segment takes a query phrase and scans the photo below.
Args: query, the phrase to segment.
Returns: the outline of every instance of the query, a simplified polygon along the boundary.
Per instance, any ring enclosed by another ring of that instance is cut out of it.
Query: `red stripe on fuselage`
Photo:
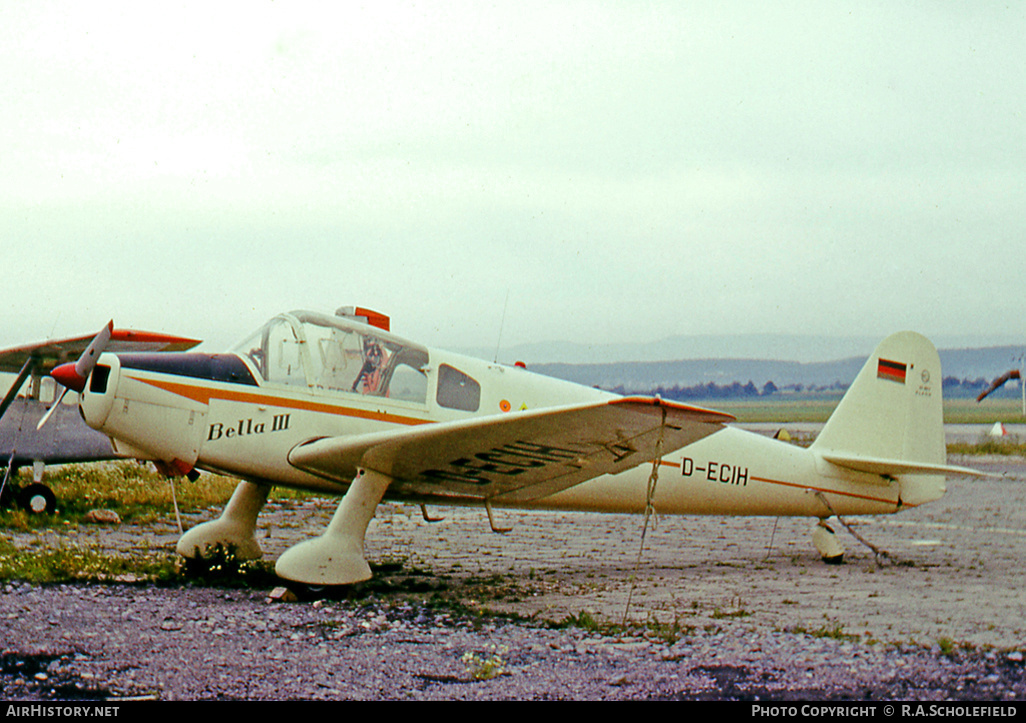
[[[752,476],[750,480],[788,487],[810,490],[837,495],[897,506],[897,501],[863,494],[842,491],[835,489],[815,487],[807,484],[801,484],[788,482],[766,478]]]

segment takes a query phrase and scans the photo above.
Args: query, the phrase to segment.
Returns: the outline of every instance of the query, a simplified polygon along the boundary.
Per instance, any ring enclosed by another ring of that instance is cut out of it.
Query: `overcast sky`
[[[1022,4],[923,2],[483,2],[358,3],[240,2],[90,3],[33,1],[0,3],[0,241],[5,272],[0,346],[93,330],[105,323],[198,336],[223,349],[281,310],[359,304],[391,314],[395,332],[438,346],[495,345],[505,345],[554,339],[586,343],[643,342],[677,334],[781,332],[880,336],[908,327],[929,334],[1002,334],[1024,339],[1023,284],[1026,277],[1026,11]]]

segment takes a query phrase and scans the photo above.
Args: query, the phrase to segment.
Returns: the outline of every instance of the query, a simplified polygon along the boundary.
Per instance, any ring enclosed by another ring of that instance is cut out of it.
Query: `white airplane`
[[[333,316],[301,310],[278,315],[227,354],[110,354],[55,368],[51,376],[80,393],[80,409],[88,425],[110,436],[119,454],[151,460],[182,475],[201,469],[242,478],[220,518],[196,526],[182,536],[176,550],[186,558],[200,558],[219,545],[248,560],[263,556],[255,535],[256,520],[274,484],[343,496],[324,534],[291,547],[275,563],[280,578],[310,585],[341,585],[368,579],[372,575],[364,556],[364,535],[378,503],[384,498],[417,504],[480,505],[490,514],[497,507],[641,513],[651,506],[661,514],[807,516],[822,521],[833,515],[892,513],[940,498],[945,493],[945,475],[979,474],[975,470],[947,465],[942,423],[941,372],[937,351],[927,339],[909,331],[886,338],[873,353],[813,445],[805,449],[729,426],[731,415],[652,397],[627,397],[427,347],[391,334],[387,316],[347,306]],[[820,523],[813,538],[824,557],[837,557],[841,551],[831,531]]]

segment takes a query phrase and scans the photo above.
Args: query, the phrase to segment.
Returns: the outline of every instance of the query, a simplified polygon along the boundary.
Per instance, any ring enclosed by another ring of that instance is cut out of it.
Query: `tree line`
[[[664,399],[683,401],[718,399],[739,399],[764,398],[783,393],[791,394],[836,392],[843,393],[851,385],[839,382],[828,385],[813,385],[791,384],[778,387],[773,381],[768,381],[760,388],[750,379],[745,385],[737,381],[722,385],[710,382],[687,386],[681,385],[666,386],[662,385],[652,389],[641,390],[628,388],[621,384],[607,390],[618,394],[627,396],[635,394],[657,395]],[[954,398],[975,397],[989,386],[990,381],[981,377],[973,379],[949,376],[942,379],[942,392],[945,397]],[[1020,393],[1018,388],[1007,384],[1005,388],[996,393],[1000,396],[1014,396]]]

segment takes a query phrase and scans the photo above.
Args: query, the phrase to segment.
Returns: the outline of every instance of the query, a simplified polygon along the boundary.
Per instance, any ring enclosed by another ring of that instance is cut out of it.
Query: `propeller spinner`
[[[81,393],[85,387],[86,381],[109,342],[113,332],[113,319],[96,336],[76,362],[59,365],[52,370],[50,376],[65,388],[37,425],[37,429],[41,429],[56,409],[69,389]]]

